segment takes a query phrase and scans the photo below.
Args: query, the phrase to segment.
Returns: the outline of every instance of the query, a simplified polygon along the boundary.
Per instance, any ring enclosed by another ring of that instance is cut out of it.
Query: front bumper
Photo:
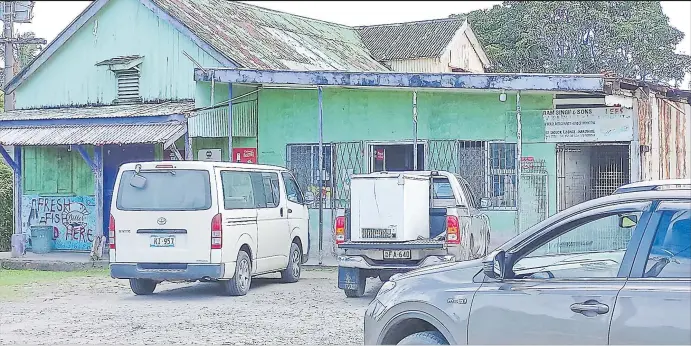
[[[123,279],[146,279],[158,281],[165,281],[216,280],[224,277],[224,264],[164,264],[142,263],[110,263],[110,274],[112,278]]]

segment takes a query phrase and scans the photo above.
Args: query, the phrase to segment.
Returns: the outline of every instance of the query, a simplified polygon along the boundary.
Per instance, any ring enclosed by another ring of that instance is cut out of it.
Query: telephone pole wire
[[[3,26],[3,35],[0,41],[4,46],[4,59],[5,63],[4,74],[4,81],[3,86],[6,87],[13,78],[16,72],[14,68],[15,62],[15,52],[14,45],[27,44],[47,44],[46,39],[32,38],[19,39],[14,37],[14,23],[30,23],[33,17],[33,11],[34,1],[1,1],[1,6]],[[14,93],[4,94],[4,103],[5,111],[13,110],[15,105]]]

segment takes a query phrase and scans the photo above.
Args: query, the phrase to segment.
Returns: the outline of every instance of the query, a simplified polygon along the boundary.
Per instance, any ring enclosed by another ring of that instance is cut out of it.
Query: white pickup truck
[[[351,176],[351,208],[338,210],[335,220],[336,245],[342,252],[338,258],[339,262],[338,287],[344,290],[347,297],[359,297],[364,295],[367,277],[377,277],[387,282],[391,275],[438,263],[475,259],[488,254],[490,241],[490,227],[488,217],[478,210],[480,201],[474,198],[469,185],[463,178],[444,171],[416,171],[412,172],[381,172]]]

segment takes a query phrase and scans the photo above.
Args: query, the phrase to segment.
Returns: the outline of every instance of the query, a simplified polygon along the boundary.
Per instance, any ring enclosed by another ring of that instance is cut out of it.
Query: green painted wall
[[[24,147],[22,160],[24,169],[23,180],[23,193],[29,195],[94,195],[94,178],[92,172],[79,153],[75,150],[68,151],[68,147],[62,146],[60,147]],[[93,148],[87,147],[88,154],[93,155]]]
[[[435,92],[418,92],[418,138],[433,140],[500,140],[516,143],[517,122],[515,115],[516,95],[508,95],[506,102],[499,102],[499,92],[467,92],[463,93],[439,91]],[[413,140],[412,109],[412,91],[360,89],[325,88],[323,94],[324,142],[333,142],[371,140],[386,141],[393,140]],[[265,89],[259,92],[258,158],[260,163],[286,165],[286,145],[300,143],[318,143],[318,107],[316,90]],[[535,94],[525,93],[521,95],[523,147],[523,156],[532,156],[536,159],[545,159],[549,177],[550,213],[556,211],[556,158],[553,144],[540,143],[544,137],[544,125],[540,110],[552,108],[552,94]],[[488,211],[493,230],[493,243],[500,243],[516,234],[516,211]]]
[[[186,52],[204,67],[218,67],[219,63],[171,25],[159,18],[137,0],[111,0],[90,20],[83,26],[16,90],[16,109],[52,106],[95,104],[109,104],[116,98],[116,81],[113,73],[105,66],[94,66],[98,62],[118,56],[137,55],[143,56],[140,84],[140,92],[143,98],[148,101],[164,99],[193,99],[195,95],[195,84],[193,75],[195,66],[182,52]]]

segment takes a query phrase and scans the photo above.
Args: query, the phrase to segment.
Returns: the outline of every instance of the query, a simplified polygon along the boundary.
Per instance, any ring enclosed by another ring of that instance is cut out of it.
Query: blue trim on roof
[[[91,158],[86,150],[83,145],[77,145],[75,146],[77,150],[82,157],[85,162],[90,168],[92,171],[96,171],[98,168],[94,161]],[[96,151],[98,150],[97,148]]]
[[[0,120],[0,128],[36,127],[60,126],[73,125],[123,125],[146,124],[160,124],[174,121],[181,122],[185,122],[185,116],[182,114],[175,114],[171,115],[151,116],[135,116],[129,117],[105,118],[78,118],[56,119],[37,119],[15,120]]]
[[[449,73],[411,73],[365,72],[313,71],[305,71],[234,69],[205,69],[214,72],[206,74],[202,69],[195,68],[195,81],[201,81],[208,82],[213,78],[215,82],[228,83],[265,84],[312,85],[333,86],[374,87],[433,88],[458,89],[530,90],[541,91],[573,91],[590,92],[603,91],[604,83],[604,77],[597,75],[556,75],[534,74],[471,74]]]
[[[196,35],[186,26],[163,10],[151,0],[140,0],[141,3],[155,14],[161,19],[168,23],[181,33],[190,39],[205,52],[210,55],[215,59],[223,66],[231,68],[241,67],[240,65],[228,58]]]

